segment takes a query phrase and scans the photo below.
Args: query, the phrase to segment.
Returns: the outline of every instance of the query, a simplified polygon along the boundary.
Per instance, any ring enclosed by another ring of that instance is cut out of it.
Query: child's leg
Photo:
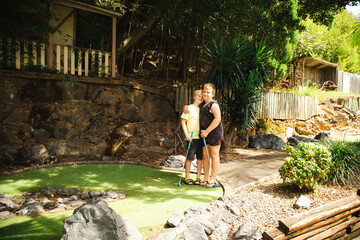
[[[202,170],[203,166],[203,152],[201,139],[196,140],[197,142],[197,150],[196,154],[197,158],[197,175],[196,179],[201,179]],[[197,182],[200,183],[200,181]]]
[[[200,179],[201,177],[201,176],[203,165],[203,160],[197,160],[197,177],[195,178]]]
[[[186,158],[185,165],[185,181],[189,179],[190,179],[190,170],[192,161],[191,160],[187,160]]]

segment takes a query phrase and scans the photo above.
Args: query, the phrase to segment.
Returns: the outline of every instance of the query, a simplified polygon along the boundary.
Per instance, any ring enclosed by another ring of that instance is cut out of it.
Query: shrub
[[[332,164],[328,172],[326,179],[327,182],[335,184],[341,184],[345,185],[350,184],[358,184],[360,181],[360,141],[355,142],[351,142],[343,140],[338,140],[336,141],[324,141],[323,143],[329,150],[331,152]]]
[[[293,183],[297,185],[300,189],[306,189],[316,191],[318,187],[318,182],[325,178],[331,163],[331,154],[327,148],[324,145],[312,143],[308,143],[300,142],[297,149],[287,144],[284,148],[289,152],[289,156],[285,159],[285,163],[279,168],[280,175],[283,180],[284,184],[289,184]]]

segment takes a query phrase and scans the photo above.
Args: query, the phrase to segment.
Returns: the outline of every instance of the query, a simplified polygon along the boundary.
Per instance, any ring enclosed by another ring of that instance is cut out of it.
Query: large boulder
[[[160,166],[162,166],[172,168],[181,168],[185,165],[184,164],[186,157],[182,155],[171,155],[164,159],[160,164]]]
[[[6,166],[12,165],[18,163],[20,163],[24,156],[24,148],[23,146],[15,145],[16,146],[10,145],[3,145],[1,146],[0,147],[0,164],[3,165],[8,165]],[[1,136],[1,132],[0,134]]]
[[[319,140],[331,139],[331,132],[323,131],[321,132],[314,137],[314,139]]]
[[[64,220],[62,240],[82,240],[95,239],[110,240],[114,239],[133,240],[141,240],[142,238],[140,233],[126,218],[116,214],[114,210],[108,207],[105,201],[101,200],[92,200],[74,210],[74,214],[68,218]]]
[[[182,155],[171,155],[167,157],[160,163],[160,166],[165,166],[163,167],[182,169],[184,166],[184,162],[185,164],[186,157]],[[197,170],[197,159],[196,159],[191,162],[191,166],[190,171],[192,172],[196,172]]]
[[[249,143],[248,147],[250,148],[263,149],[267,149],[280,150],[285,146],[285,142],[279,137],[273,134],[265,134],[261,135],[257,135],[251,136],[249,138]]]
[[[41,213],[45,212],[44,207],[40,204],[36,202],[30,202],[30,203],[22,205],[19,210],[16,214],[19,215],[37,215]]]
[[[317,142],[318,140],[311,138],[303,136],[293,136],[288,139],[287,144],[293,146],[293,147],[297,147],[297,145],[301,142],[305,142],[309,143],[313,142]]]

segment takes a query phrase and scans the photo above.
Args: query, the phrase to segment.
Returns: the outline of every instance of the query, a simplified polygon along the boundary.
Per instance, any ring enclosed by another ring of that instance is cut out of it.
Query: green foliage
[[[351,34],[351,40],[352,46],[359,46],[360,44],[360,19],[357,19],[357,20],[353,27]]]
[[[303,0],[299,1],[300,4],[299,13],[303,20],[304,19],[308,18],[313,19],[314,22],[325,25],[329,26],[332,22],[336,13],[340,12],[344,7],[352,2],[356,2],[357,1],[341,0],[318,0],[314,1],[310,0]]]
[[[37,72],[46,73],[59,73],[59,71],[55,69],[46,67],[44,66],[31,64],[27,64],[24,66],[24,70]]]
[[[224,120],[229,124],[231,129],[235,127],[243,130],[254,127],[257,111],[257,104],[259,101],[263,82],[268,76],[267,61],[271,55],[269,50],[264,41],[258,42],[254,41],[242,40],[238,39],[234,41],[230,39],[221,39],[219,43],[213,42],[212,48],[205,48],[205,52],[206,56],[205,60],[211,67],[207,79],[215,85],[217,89],[221,89],[222,97],[221,105]]]
[[[234,38],[236,33],[241,32],[242,35],[258,41],[266,39],[273,52],[272,58],[269,62],[277,78],[282,77],[287,70],[287,66],[293,55],[298,38],[298,32],[303,30],[302,19],[309,18],[321,22],[331,23],[331,16],[352,1],[344,1],[338,0],[329,4],[323,2],[326,0],[316,1],[299,1],[295,0],[273,1],[266,0],[262,1],[248,1],[242,0],[224,1],[210,0],[206,1],[182,0],[172,0],[158,8],[161,12],[158,20],[143,39],[137,43],[135,49],[143,52],[150,50],[159,50],[159,59],[157,67],[160,71],[163,66],[170,67],[164,63],[164,58],[168,58],[168,62],[175,62],[181,66],[181,75],[185,81],[188,76],[185,72],[191,67],[195,67],[197,78],[202,76],[201,67],[203,67],[198,60],[201,56],[200,47],[212,45],[211,39]],[[140,0],[135,2],[138,7],[134,8],[135,1],[126,1],[126,13],[119,23],[120,27],[119,33],[123,39],[130,38],[132,33],[136,34],[136,29],[143,26],[143,16],[148,16],[159,1]],[[144,46],[151,46],[153,49],[140,49]],[[130,57],[126,59],[133,61]],[[131,34],[129,30],[131,26]]]
[[[357,74],[360,74],[360,57],[359,46],[356,42],[356,28],[359,21],[351,14],[346,10],[334,16],[334,19],[332,23],[329,27],[324,25],[319,25],[308,19],[303,22],[306,30],[301,33],[295,52],[294,57],[310,56],[338,64],[340,70]]]
[[[338,140],[336,141],[332,140],[323,142],[324,145],[328,148],[331,153],[332,163],[327,175],[326,181],[335,184],[341,184],[345,185],[350,184],[358,184],[360,181],[360,141],[354,142],[347,141],[343,140]]]
[[[63,80],[63,81],[68,83],[75,89],[83,88],[85,87],[81,84],[79,82],[74,76],[66,75],[64,75]]]
[[[308,143],[301,142],[298,146],[298,150],[291,146],[287,145],[286,144],[285,148],[289,153],[287,158],[285,159],[285,163],[279,168],[279,172],[282,179],[285,184],[293,183],[297,185],[300,189],[306,189],[316,191],[318,187],[318,183],[322,180],[326,178],[327,171],[331,165],[331,154],[329,150],[324,146],[320,144]]]
[[[53,31],[49,24],[49,19],[53,17],[46,7],[46,1],[42,0],[1,0],[0,15],[0,36],[3,38],[25,38],[28,40],[43,41],[47,41],[47,34]]]
[[[272,90],[286,93],[290,93],[300,95],[313,97],[317,97],[320,100],[330,99],[331,98],[345,96],[356,96],[360,97],[360,95],[358,94],[350,93],[346,93],[335,91],[322,91],[320,87],[315,84],[311,84],[313,85],[307,85],[305,90],[299,90],[299,88],[286,88],[274,89]]]
[[[122,13],[126,12],[125,11],[125,7],[122,0],[97,0],[97,2],[100,7],[107,8],[114,10],[116,10]]]

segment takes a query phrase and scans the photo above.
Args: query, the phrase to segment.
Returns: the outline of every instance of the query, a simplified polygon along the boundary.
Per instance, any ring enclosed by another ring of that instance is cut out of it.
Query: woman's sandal
[[[201,185],[202,181],[200,178],[197,178],[195,182],[194,181],[194,185]]]
[[[193,181],[190,179],[186,179],[188,180],[184,180],[184,183],[187,185],[194,185]]]
[[[209,183],[209,181],[206,185],[206,188],[216,188],[221,186],[222,185],[218,185],[215,181],[214,183]]]

